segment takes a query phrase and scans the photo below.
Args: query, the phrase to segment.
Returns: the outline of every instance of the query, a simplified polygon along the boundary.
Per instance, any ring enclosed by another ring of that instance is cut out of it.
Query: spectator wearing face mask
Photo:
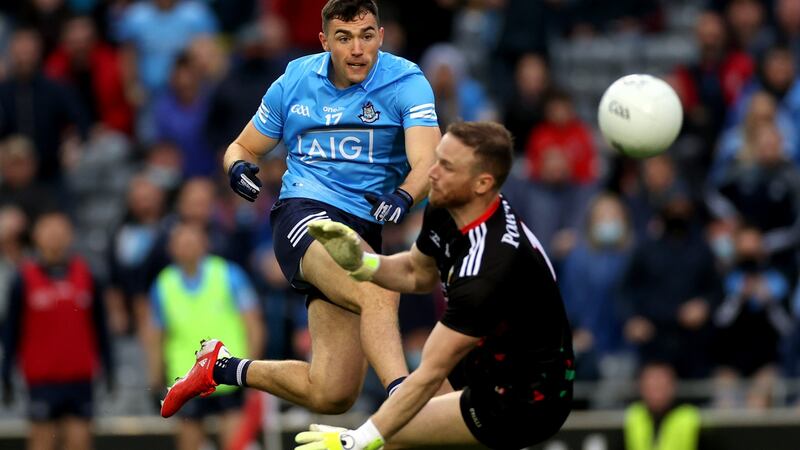
[[[744,407],[762,409],[770,406],[772,393],[777,377],[778,347],[779,339],[792,331],[792,321],[784,305],[789,292],[789,283],[783,274],[772,265],[763,247],[763,234],[755,227],[746,225],[735,232],[735,263],[724,277],[725,301],[714,311],[713,320],[716,327],[714,353],[718,365],[715,372],[715,402],[718,407]],[[749,379],[746,383],[740,381],[744,378]]]
[[[618,285],[624,274],[630,258],[634,238],[627,211],[618,197],[605,192],[594,198],[591,204],[586,224],[579,242],[566,258],[561,275],[561,286],[568,315],[573,328],[573,345],[577,360],[577,379],[608,379],[621,377],[620,370],[631,365],[625,351],[625,346],[622,336],[622,326],[615,309]]]

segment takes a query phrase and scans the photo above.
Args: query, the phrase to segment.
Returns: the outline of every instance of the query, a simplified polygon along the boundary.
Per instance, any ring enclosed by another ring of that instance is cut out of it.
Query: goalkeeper
[[[431,189],[420,236],[410,250],[390,257],[363,252],[359,236],[344,224],[324,220],[309,225],[310,234],[323,244],[334,260],[359,281],[370,281],[391,290],[403,292],[430,292],[441,281],[448,299],[447,310],[425,343],[421,364],[366,423],[354,431],[316,424],[296,437],[300,450],[377,449],[387,443],[394,447],[480,443],[492,448],[518,449],[540,443],[557,432],[569,414],[574,373],[570,330],[551,264],[533,233],[520,221],[506,199],[498,192],[511,167],[512,141],[509,132],[501,125],[490,123],[460,123],[451,126],[436,150],[436,162],[429,171]],[[433,397],[447,376],[457,391]]]

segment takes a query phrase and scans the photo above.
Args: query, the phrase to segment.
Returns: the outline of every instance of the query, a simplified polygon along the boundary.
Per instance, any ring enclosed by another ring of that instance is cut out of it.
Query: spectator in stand
[[[798,131],[798,127],[785,112],[778,110],[774,97],[764,91],[759,91],[750,98],[750,104],[743,122],[725,131],[720,137],[709,176],[712,182],[719,183],[724,175],[730,171],[731,167],[737,164],[745,164],[753,158],[754,151],[755,131],[764,123],[776,125],[781,135],[782,151],[788,159],[800,163],[800,155]]]
[[[193,350],[198,342],[210,335],[224,339],[230,351],[256,359],[261,357],[265,336],[258,299],[244,271],[238,266],[220,257],[208,254],[208,240],[204,229],[196,223],[178,223],[170,232],[169,247],[172,263],[159,274],[152,287],[150,295],[154,330],[148,351],[151,368],[150,382],[155,393],[161,392],[160,386],[171,383],[188,371],[194,363]],[[205,440],[202,420],[209,415],[221,415],[220,439],[222,448],[228,448],[240,424],[244,393],[239,387],[220,386],[212,396],[193,400],[185,405],[178,414],[184,419],[178,427],[177,447],[183,449],[200,450]]]
[[[185,1],[173,0],[148,0],[129,4],[119,20],[116,31],[117,39],[124,45],[123,50],[128,61],[126,68],[136,70],[136,75],[128,74],[129,79],[137,79],[146,93],[153,94],[166,87],[175,60],[180,53],[186,49],[195,36],[216,33],[216,20],[204,2],[192,0]]]
[[[686,164],[701,168],[700,174],[706,174],[712,157],[711,151],[722,128],[727,110],[737,99],[743,87],[754,73],[755,65],[750,56],[743,51],[732,49],[722,17],[716,13],[708,11],[701,14],[696,23],[695,36],[700,56],[699,61],[692,65],[678,67],[676,75],[677,91],[680,92],[685,114],[685,130],[700,137],[703,152]]]
[[[793,0],[773,0],[775,26],[770,29],[771,34],[768,38],[767,42],[772,45],[779,44],[787,45],[793,55],[794,62],[800,61],[800,2]]]
[[[61,143],[65,133],[79,134],[81,138],[87,138],[89,121],[73,91],[51,80],[42,73],[40,66],[42,52],[40,35],[30,29],[20,29],[13,33],[8,52],[11,68],[10,76],[4,81],[0,81],[0,110],[4,111],[3,119],[0,123],[0,138],[4,138],[12,134],[23,134],[32,140],[37,151],[39,181],[56,182],[61,176],[60,157]]]
[[[626,368],[633,368],[632,364],[625,364],[629,358],[625,353],[622,328],[616,309],[619,285],[627,269],[634,242],[634,235],[624,206],[618,197],[612,194],[600,194],[592,200],[585,226],[576,246],[566,258],[560,279],[563,296],[568,315],[573,328],[573,345],[577,362],[577,379],[629,379],[634,373],[619,373]]]
[[[29,449],[55,449],[58,436],[63,439],[65,449],[91,449],[91,421],[93,413],[93,382],[98,375],[98,361],[102,362],[107,385],[110,390],[113,384],[111,357],[100,286],[81,257],[70,252],[73,230],[67,216],[61,213],[48,213],[40,216],[34,225],[33,236],[36,252],[34,257],[22,262],[17,276],[12,285],[3,346],[6,352],[3,359],[2,376],[6,396],[10,395],[11,369],[18,362],[29,392],[29,417],[31,421]]]
[[[42,36],[43,44],[43,54],[48,55],[55,49],[58,44],[61,37],[61,31],[69,16],[70,12],[65,0],[29,0],[19,2],[19,14],[17,18],[21,26],[35,29]]]
[[[623,428],[626,450],[696,450],[700,447],[700,437],[701,419],[698,409],[691,405],[678,403],[676,397],[677,380],[675,371],[669,364],[655,361],[646,364],[641,368],[639,380],[640,401],[633,404],[626,410]]]
[[[132,133],[133,112],[127,98],[122,77],[120,60],[115,49],[98,39],[95,25],[88,16],[77,16],[68,20],[65,24],[60,44],[45,62],[45,73],[49,76],[71,86],[77,93],[92,122],[98,122],[107,127],[128,134]]]
[[[725,275],[724,282],[725,300],[714,313],[714,323],[718,329],[715,335],[715,355],[718,366],[715,375],[715,406],[731,408],[746,407],[756,409],[764,409],[771,406],[773,393],[778,374],[778,349],[779,339],[790,334],[793,326],[792,319],[785,306],[790,287],[788,281],[782,273],[771,265],[768,255],[764,251],[762,234],[757,228],[745,225],[737,231],[735,239],[736,263]],[[742,377],[750,380],[745,395],[740,395],[738,383]]]
[[[170,233],[173,227],[180,223],[189,223],[197,225],[204,229],[211,253],[229,259],[243,267],[248,263],[250,253],[232,253],[231,231],[224,228],[216,216],[218,199],[218,188],[211,179],[198,177],[187,180],[181,187],[173,213],[164,218],[146,263],[147,284],[150,285],[161,270],[169,264],[171,258],[167,252]]]
[[[445,130],[449,124],[458,121],[492,120],[497,115],[482,86],[470,76],[467,70],[466,60],[460,50],[448,43],[440,43],[432,46],[424,53],[420,65],[434,92],[436,104],[436,112],[441,130]]]
[[[113,235],[109,250],[110,282],[106,297],[109,307],[109,321],[112,331],[117,334],[127,334],[134,330],[141,332],[148,319],[146,315],[148,310],[146,293],[149,287],[146,278],[146,267],[147,257],[153,249],[166,206],[165,192],[145,175],[140,173],[131,180],[127,198],[127,212],[123,223]]]
[[[285,22],[274,16],[268,16],[258,22],[250,25],[237,34],[235,56],[238,61],[217,87],[212,96],[208,120],[205,127],[212,147],[215,151],[226,148],[241,131],[241,124],[247,122],[252,116],[251,100],[263,95],[264,86],[270,84],[282,74],[289,60],[288,45],[288,30]]]
[[[731,33],[731,38],[736,49],[748,53],[754,60],[758,59],[770,40],[770,29],[767,27],[765,5],[758,0],[731,0],[724,8],[725,17]]]
[[[180,188],[183,181],[182,171],[183,163],[183,159],[182,154],[175,144],[167,141],[153,143],[146,151],[144,163],[142,170],[150,180],[167,193],[167,197],[170,203]]]
[[[597,180],[598,172],[598,155],[589,126],[577,117],[571,98],[566,93],[558,91],[552,91],[544,101],[544,121],[534,128],[527,139],[526,152],[528,174],[534,181],[546,177],[544,161],[549,153],[556,152],[563,154],[568,164],[568,183],[575,184],[591,184]]]
[[[504,193],[514,204],[517,212],[526,224],[535,230],[537,236],[557,267],[577,242],[577,235],[587,207],[596,190],[596,185],[575,183],[572,169],[568,154],[558,149],[551,149],[542,155],[540,173],[540,177],[533,179],[526,177],[511,178],[504,188]],[[548,211],[542,215],[541,211]]]
[[[627,341],[637,346],[641,358],[658,358],[667,361],[675,367],[681,377],[707,377],[711,370],[709,358],[710,331],[709,318],[720,297],[720,288],[712,253],[694,222],[694,207],[686,192],[673,191],[660,212],[660,233],[645,239],[635,247],[629,267],[622,281],[618,307],[623,321],[623,333]]]
[[[19,207],[30,220],[35,220],[41,212],[54,208],[57,197],[49,187],[37,182],[36,177],[37,166],[36,153],[32,142],[24,136],[13,135],[0,142],[0,207],[10,205]]]
[[[318,37],[320,29],[320,12],[328,0],[270,0],[268,14],[281,18],[288,26],[290,44],[294,50],[300,53],[318,53],[321,49]]]
[[[745,86],[737,102],[731,109],[727,120],[728,124],[739,123],[743,121],[750,103],[750,98],[758,92],[764,90],[773,96],[778,105],[778,114],[787,116],[795,124],[800,123],[800,84],[797,77],[797,65],[790,50],[786,47],[778,45],[767,49],[760,63],[758,76]]]
[[[662,209],[669,198],[677,191],[687,191],[688,189],[684,181],[677,176],[674,162],[668,154],[663,154],[646,159],[641,163],[640,177],[632,183],[632,187],[626,187],[624,197],[626,205],[630,211],[634,230],[637,237],[643,238],[653,233],[657,227],[658,212]]]
[[[205,88],[210,89],[214,88],[227,74],[229,70],[230,58],[226,49],[218,37],[206,34],[198,36],[192,40],[186,51],[188,55],[199,75],[202,84]]]
[[[546,60],[538,54],[526,53],[520,57],[517,63],[514,78],[515,85],[514,94],[509,101],[505,103],[503,122],[515,138],[515,150],[518,155],[524,153],[526,139],[530,134],[532,129],[543,120],[544,110],[544,100],[547,92],[550,87],[550,75]]]
[[[764,233],[763,240],[765,250],[775,267],[779,268],[787,279],[792,280],[796,279],[798,272],[796,253],[800,240],[800,170],[786,158],[782,151],[781,135],[774,124],[764,123],[756,129],[755,134],[752,159],[736,166],[729,171],[718,186],[719,195],[715,197],[717,204],[713,208],[721,208],[724,212],[720,215],[728,217],[737,217],[741,221],[753,225]]]
[[[153,116],[157,140],[173,142],[181,152],[183,164],[183,179],[200,176],[211,176],[217,174],[219,157],[210,146],[206,137],[206,127],[210,104],[210,93],[207,86],[203,86],[200,73],[197,66],[186,52],[178,56],[173,67],[169,89],[156,96],[153,108],[154,112]]]
[[[2,206],[0,210],[0,323],[5,323],[8,308],[11,284],[19,264],[28,253],[27,242],[28,219],[23,211],[14,206]]]

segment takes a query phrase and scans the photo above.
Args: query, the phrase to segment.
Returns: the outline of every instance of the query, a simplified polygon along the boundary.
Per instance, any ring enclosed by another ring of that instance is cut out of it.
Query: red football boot
[[[218,358],[230,356],[221,341],[214,339],[201,341],[201,348],[196,354],[196,362],[186,375],[178,379],[168,390],[161,407],[161,415],[165,418],[172,416],[189,400],[197,396],[206,397],[210,395],[215,391],[218,384],[213,379],[213,368]],[[221,357],[220,352],[224,353]]]

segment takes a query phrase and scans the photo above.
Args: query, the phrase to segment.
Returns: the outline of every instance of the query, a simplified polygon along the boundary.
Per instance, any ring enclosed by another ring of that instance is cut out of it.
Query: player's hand
[[[295,450],[376,450],[382,448],[383,444],[382,440],[375,441],[366,445],[358,442],[355,436],[355,431],[342,428],[324,425],[312,424],[308,431],[299,433],[295,439],[296,443],[303,444],[295,448]]]
[[[252,163],[242,160],[237,160],[230,168],[228,172],[231,187],[236,193],[250,202],[254,202],[260,191],[262,184],[256,175],[260,170],[258,166]]]
[[[369,193],[364,195],[365,198],[372,206],[370,213],[378,222],[387,222],[400,223],[404,218],[406,214],[413,205],[413,197],[403,189],[397,188],[393,193],[377,196]]]
[[[359,281],[369,281],[377,268],[377,255],[365,254],[361,246],[361,239],[357,233],[346,225],[341,223],[329,220],[319,220],[308,224],[309,234],[320,242],[338,265],[349,272],[350,276]]]

